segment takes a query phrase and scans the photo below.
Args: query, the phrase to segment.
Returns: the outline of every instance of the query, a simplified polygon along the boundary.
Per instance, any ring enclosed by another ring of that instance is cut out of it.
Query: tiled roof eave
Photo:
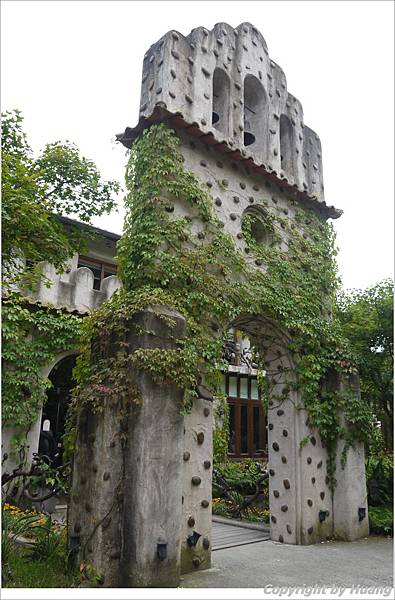
[[[164,107],[157,104],[151,116],[141,116],[135,128],[126,127],[124,133],[116,135],[116,139],[126,147],[130,149],[143,130],[155,123],[163,122],[167,125],[177,130],[182,130],[189,136],[206,145],[215,146],[218,151],[228,155],[232,160],[240,162],[264,178],[281,186],[301,202],[311,207],[326,218],[337,219],[342,215],[343,211],[327,204],[299,187],[296,183],[290,182],[284,174],[279,173],[263,163],[258,162],[253,154],[240,148],[232,148],[228,139],[220,138],[220,132],[212,129],[204,131],[196,122],[191,123],[187,121],[181,113],[171,113]]]

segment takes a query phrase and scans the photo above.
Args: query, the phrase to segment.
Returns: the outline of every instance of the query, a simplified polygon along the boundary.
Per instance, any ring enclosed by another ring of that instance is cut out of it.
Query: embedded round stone
[[[269,469],[269,474],[270,476],[274,476],[275,475],[275,471],[273,469]]]
[[[311,480],[312,484],[315,484],[316,480],[315,476],[314,478],[313,476]]]
[[[222,205],[222,201],[221,199],[217,197],[215,200],[215,204],[218,206],[221,206]]]
[[[110,478],[110,473],[108,472],[104,472],[103,476],[103,480],[106,481],[108,481]]]
[[[189,516],[188,522],[188,526],[190,527],[194,527],[195,523],[195,519],[191,516],[190,518]]]
[[[283,416],[284,415],[284,411],[281,409],[280,408],[277,412],[278,417],[279,416]]]
[[[211,465],[211,462],[209,460],[205,460],[203,464],[205,469],[210,469]]]
[[[199,445],[203,444],[204,440],[204,434],[203,432],[199,432],[197,435],[197,441]]]
[[[321,491],[323,492],[320,492],[320,496],[321,500],[324,500],[325,496],[325,492]]]
[[[233,213],[230,214],[230,219],[233,221],[235,221],[237,217],[237,215]]]
[[[287,437],[288,435],[288,431],[284,429],[282,433],[284,437]]]
[[[204,416],[208,417],[210,414],[210,409],[207,407],[205,407],[203,411]]]
[[[308,499],[307,502],[308,506],[311,507],[313,506],[313,501],[310,499]]]
[[[190,458],[190,453],[188,452],[184,452],[183,457],[183,459],[185,462],[189,460]]]
[[[198,568],[200,565],[200,559],[198,557],[194,557],[192,560],[192,563],[195,568]]]
[[[235,204],[238,204],[240,201],[239,197],[237,196],[233,196],[233,200]]]
[[[230,184],[229,183],[227,179],[223,179],[221,183],[222,183],[222,186],[226,187]]]
[[[318,469],[321,468],[323,463],[322,460],[318,462],[317,467]]]
[[[273,430],[273,426],[274,427],[272,423],[270,423],[268,427],[270,429],[268,430]]]
[[[241,189],[245,189],[246,188],[246,184],[244,182],[240,182],[240,184],[239,184]]]
[[[314,447],[316,444],[316,439],[313,435],[310,439],[311,442]]]
[[[328,486],[330,481],[329,476],[327,476],[326,475],[325,480],[325,482]]]
[[[288,523],[286,527],[288,534],[292,534],[292,529],[290,525]]]
[[[191,480],[192,484],[195,486],[196,486],[200,485],[201,481],[201,478],[197,476],[193,476]]]
[[[312,458],[311,457],[307,457],[307,463],[310,464],[312,463]]]
[[[277,521],[276,517],[273,515],[270,517],[273,524],[274,522],[274,525]]]
[[[284,488],[286,489],[290,489],[291,485],[290,487],[290,483],[288,479],[284,479],[283,482]]]
[[[208,538],[203,538],[203,540],[202,544],[204,549],[208,550],[210,546],[210,542]]]
[[[309,527],[307,531],[310,535],[312,534],[314,529],[312,528],[314,527],[310,527],[310,529]]]
[[[282,505],[281,507],[281,511],[283,512],[287,512],[288,510],[288,506],[286,505]]]
[[[273,450],[277,451],[275,452],[279,451],[279,446],[277,442],[274,442],[272,445]]]
[[[287,463],[287,458],[284,456],[282,456],[281,459],[283,464]]]
[[[202,500],[201,502],[201,506],[204,508],[208,508],[209,504],[209,501],[207,500]]]
[[[284,542],[284,539],[282,535],[280,535],[279,538],[279,542],[282,543]]]
[[[279,498],[280,494],[278,490],[274,490],[273,493],[273,494],[275,498]]]
[[[236,237],[238,238],[236,239],[241,239],[239,240],[243,239],[243,234],[239,232]]]
[[[261,266],[263,264],[261,259],[257,259],[256,258],[255,263],[257,266]]]

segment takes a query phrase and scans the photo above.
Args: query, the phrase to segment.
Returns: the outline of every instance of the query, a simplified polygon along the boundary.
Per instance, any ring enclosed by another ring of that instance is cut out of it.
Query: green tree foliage
[[[48,144],[38,157],[34,157],[23,129],[23,118],[18,110],[3,113],[2,119],[2,260],[5,297],[3,304],[3,354],[4,366],[2,382],[3,402],[3,421],[24,439],[32,423],[37,417],[37,411],[46,399],[46,391],[51,382],[42,375],[42,368],[50,363],[60,352],[77,348],[81,319],[65,311],[30,303],[13,285],[11,292],[8,284],[16,284],[21,288],[29,288],[44,278],[41,272],[42,261],[49,261],[61,272],[67,260],[86,247],[86,235],[81,229],[66,227],[57,215],[71,215],[87,224],[93,216],[108,212],[115,206],[115,197],[120,185],[113,181],[103,181],[94,163],[80,156],[78,149],[69,142]]]
[[[115,205],[115,196],[120,188],[116,181],[103,181],[94,163],[81,156],[77,148],[70,142],[63,143],[59,142],[47,144],[39,156],[34,156],[23,130],[23,117],[17,109],[2,114],[2,253],[3,283],[23,280],[24,286],[31,285],[40,279],[40,262],[45,261],[52,263],[59,271],[63,270],[65,262],[77,251],[84,247],[84,239],[79,230],[65,227],[56,215],[71,215],[87,224],[92,217],[111,211]]]
[[[385,442],[388,449],[392,449],[393,438],[392,434],[393,426],[393,280],[386,279],[364,290],[356,290],[340,295],[338,313],[345,334],[349,340],[360,375],[362,400],[369,406],[375,415],[384,425]]]

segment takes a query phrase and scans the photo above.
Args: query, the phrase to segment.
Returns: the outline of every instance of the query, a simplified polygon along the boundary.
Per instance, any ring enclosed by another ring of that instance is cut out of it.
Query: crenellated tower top
[[[312,205],[325,217],[338,218],[342,211],[325,204],[324,193],[321,144],[318,135],[304,123],[302,106],[299,100],[288,92],[285,73],[269,56],[266,42],[260,32],[251,23],[242,23],[236,29],[225,23],[219,23],[210,31],[201,26],[195,29],[186,37],[175,31],[170,31],[151,47],[144,57],[143,66],[139,123],[134,129],[128,128],[116,138],[129,148],[143,129],[153,122],[164,121],[176,129],[183,129],[188,134],[243,162],[269,179],[275,179],[296,196]]]

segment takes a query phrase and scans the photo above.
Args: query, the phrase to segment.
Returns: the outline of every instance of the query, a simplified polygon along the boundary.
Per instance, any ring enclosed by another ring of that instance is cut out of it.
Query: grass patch
[[[10,588],[64,588],[77,587],[80,582],[80,578],[77,572],[68,569],[66,562],[59,557],[50,557],[44,560],[32,560],[31,555],[31,550],[13,544],[9,554],[7,563],[3,566],[2,572],[3,576],[3,587]]]

